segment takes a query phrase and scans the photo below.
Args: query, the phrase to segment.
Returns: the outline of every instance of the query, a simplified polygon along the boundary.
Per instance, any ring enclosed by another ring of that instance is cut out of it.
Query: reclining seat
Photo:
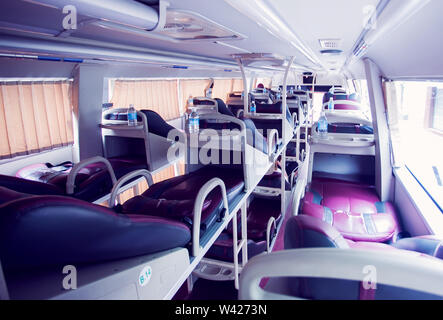
[[[232,169],[222,169],[210,166],[206,166],[198,170],[181,176],[176,177],[157,183],[152,186],[141,195],[133,197],[125,202],[121,207],[121,212],[127,214],[134,214],[158,216],[179,221],[191,226],[193,221],[193,215],[194,203],[198,193],[201,188],[205,183],[214,178],[220,178],[225,184],[228,200],[229,203],[240,194],[244,189],[243,171]],[[201,218],[201,231],[204,232],[209,228],[218,220],[222,218],[223,210],[223,202],[221,193],[217,188],[209,194],[204,203]]]
[[[7,270],[42,268],[72,264],[95,263],[138,256],[186,246],[191,238],[191,231],[185,224],[169,219],[145,215],[128,215],[116,214],[113,210],[73,198],[60,196],[40,196],[15,194],[15,200],[9,201],[0,205],[0,257],[3,267]],[[0,195],[8,191],[1,187]]]
[[[390,202],[380,202],[374,187],[332,179],[322,178],[314,178],[309,189],[306,193],[302,205],[302,213],[322,220],[334,227],[347,239],[358,241],[385,242],[393,239],[398,232],[398,225],[395,210],[393,206]]]
[[[403,239],[397,242],[397,248],[383,243],[363,242],[356,242],[344,238],[337,229],[322,221],[305,215],[300,215],[291,218],[287,221],[285,229],[284,240],[285,249],[312,248],[322,247],[341,248],[345,250],[354,249],[363,249],[381,251],[395,251],[400,249],[412,257],[410,259],[423,259],[424,264],[429,259],[443,258],[443,250],[439,255],[428,255],[417,252],[405,250],[408,247],[402,242],[409,239]],[[365,290],[360,282],[347,280],[341,280],[321,278],[289,278],[291,293],[296,296],[309,299],[326,300],[365,300],[400,299],[404,300],[409,299],[442,299],[443,297],[436,296],[407,289],[398,288],[390,286],[377,284],[377,288],[373,289]],[[324,261],[326,268],[328,262]]]
[[[21,192],[39,195],[68,195],[66,192],[66,184],[69,173],[74,165],[72,162],[66,162],[56,165],[40,163],[27,166],[18,171],[15,177],[0,175],[0,185],[16,191]],[[109,193],[113,185],[110,175],[104,163],[98,162],[85,166],[77,175],[75,181],[76,188],[71,196],[80,199],[92,202]],[[117,179],[125,175],[130,172],[141,169],[147,169],[146,157],[133,155],[108,158]],[[149,131],[157,135],[167,138],[169,132],[174,129],[155,112],[151,110],[140,110],[147,116]],[[107,120],[127,120],[127,113],[111,113],[107,115]]]

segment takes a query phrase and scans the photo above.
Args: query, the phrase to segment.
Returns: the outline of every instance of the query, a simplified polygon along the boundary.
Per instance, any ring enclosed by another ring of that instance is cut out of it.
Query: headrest
[[[149,132],[153,133],[153,134],[167,138],[170,131],[175,129],[174,127],[170,125],[157,113],[151,110],[141,110],[139,111],[145,114],[147,119],[148,127]]]
[[[285,249],[307,248],[324,247],[349,248],[349,246],[347,242],[337,230],[325,222],[317,218],[305,215],[298,215],[289,219],[286,225],[284,243],[285,241]]]
[[[225,103],[222,99],[218,98],[215,98],[216,102],[217,100],[218,108],[218,112],[222,114],[230,116],[235,117],[235,116],[227,107]]]

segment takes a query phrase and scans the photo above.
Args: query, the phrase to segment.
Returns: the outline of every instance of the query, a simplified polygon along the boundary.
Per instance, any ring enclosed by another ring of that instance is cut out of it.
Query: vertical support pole
[[[238,291],[239,287],[239,277],[238,256],[238,251],[237,222],[237,216],[238,210],[233,216],[232,220],[233,226],[233,250],[234,270],[234,281],[235,287]]]
[[[174,170],[174,173],[175,177],[179,176],[180,172],[179,171],[178,162],[175,162],[173,166]]]
[[[191,293],[193,289],[193,283],[194,285],[193,278],[192,272],[187,279],[187,287],[188,293]]]
[[[242,267],[244,267],[248,261],[248,257],[247,236],[247,201],[244,201],[244,202],[241,209],[241,218],[242,244]]]
[[[295,58],[295,56],[292,56],[289,61],[284,75],[283,83],[282,110],[282,129],[283,141],[284,147],[281,156],[282,159],[281,164],[281,212],[284,216],[286,209],[286,180],[285,176],[286,168],[286,148],[288,141],[286,141],[286,133],[287,129],[286,128],[287,122],[286,118],[287,104],[287,84],[289,72],[291,68]]]
[[[385,201],[389,200],[391,187],[393,179],[390,148],[389,131],[387,120],[386,108],[382,84],[382,74],[378,67],[374,62],[365,57],[364,62],[368,87],[371,111],[374,130],[376,162],[375,163],[375,181],[376,189],[381,201]]]
[[[0,263],[0,300],[9,300],[9,296],[5,277],[2,269],[1,260]]]
[[[248,86],[247,79],[244,67],[241,59],[237,59],[237,62],[239,66],[242,76],[243,80],[244,94],[244,100],[243,98],[244,106],[244,115],[247,115],[249,112],[248,104],[249,104]]]

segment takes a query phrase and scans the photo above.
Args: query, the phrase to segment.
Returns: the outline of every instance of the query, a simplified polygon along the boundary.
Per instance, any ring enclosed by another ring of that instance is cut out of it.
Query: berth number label
[[[149,266],[145,266],[140,273],[138,280],[139,285],[142,287],[146,285],[147,285],[151,278],[152,274],[152,268]]]

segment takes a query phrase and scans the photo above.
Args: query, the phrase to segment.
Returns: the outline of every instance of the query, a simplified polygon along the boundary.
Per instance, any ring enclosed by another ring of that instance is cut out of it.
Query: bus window
[[[443,82],[434,82],[424,81],[418,82],[404,81],[385,82],[389,115],[391,134],[393,145],[395,166],[405,165],[441,210],[443,209],[443,185],[442,181],[443,175]]]

